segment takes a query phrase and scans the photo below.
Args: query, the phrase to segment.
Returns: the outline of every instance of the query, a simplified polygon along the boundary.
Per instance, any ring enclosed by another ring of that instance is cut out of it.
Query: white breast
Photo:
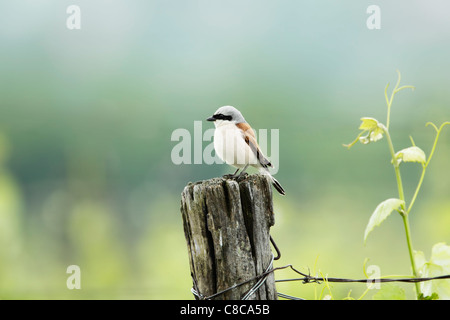
[[[223,122],[217,125],[214,136],[214,147],[217,154],[224,162],[237,168],[242,168],[247,164],[258,166],[257,158],[251,149],[245,141],[241,130],[232,122]]]

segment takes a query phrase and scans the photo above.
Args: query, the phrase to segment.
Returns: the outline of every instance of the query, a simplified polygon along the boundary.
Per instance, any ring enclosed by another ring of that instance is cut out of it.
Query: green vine
[[[391,198],[384,201],[379,204],[373,213],[366,228],[364,238],[364,242],[366,242],[368,235],[374,228],[382,223],[393,211],[397,211],[401,215],[403,222],[410,261],[413,276],[417,278],[419,274],[418,268],[415,259],[415,252],[413,247],[409,221],[409,216],[421,188],[425,175],[427,169],[433,156],[441,133],[444,127],[450,124],[450,122],[445,122],[438,128],[434,123],[430,122],[425,124],[434,128],[436,135],[428,159],[426,159],[426,154],[422,149],[415,145],[414,140],[410,136],[412,146],[396,152],[389,132],[391,108],[395,95],[402,90],[409,88],[414,90],[414,87],[410,85],[400,86],[401,76],[397,70],[398,78],[396,85],[388,98],[389,83],[386,87],[384,91],[387,108],[387,113],[386,126],[375,119],[367,117],[361,118],[362,123],[359,128],[361,131],[353,142],[343,146],[350,148],[355,145],[358,141],[363,144],[367,144],[380,140],[385,136],[387,141],[392,163],[394,168],[398,192],[398,198]],[[422,172],[414,193],[408,205],[405,197],[403,183],[401,176],[400,166],[404,162],[416,162],[421,164],[422,168]],[[436,295],[424,296],[420,289],[420,285],[416,281],[415,286],[417,299],[425,299],[431,296],[436,297]],[[447,252],[450,252],[450,247],[448,247]]]

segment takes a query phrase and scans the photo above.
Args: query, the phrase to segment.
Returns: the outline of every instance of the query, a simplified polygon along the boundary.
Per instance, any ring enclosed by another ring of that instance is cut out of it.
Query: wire
[[[389,278],[382,278],[372,279],[374,278],[362,279],[334,278],[314,277],[303,273],[294,268],[291,264],[279,267],[272,268],[274,257],[272,253],[272,258],[270,263],[265,272],[248,280],[242,282],[209,296],[205,296],[200,293],[196,284],[194,277],[192,276],[194,283],[194,288],[190,290],[198,299],[205,300],[209,300],[217,297],[229,291],[237,288],[245,284],[255,280],[258,280],[256,284],[242,297],[243,300],[248,299],[251,295],[257,291],[266,280],[268,275],[275,271],[289,268],[296,273],[301,275],[301,278],[297,278],[274,280],[278,282],[301,281],[305,284],[310,283],[320,283],[325,281],[329,282],[348,283],[377,283],[398,282],[413,283],[437,280],[450,279],[450,275],[445,275],[433,277],[417,278],[399,278],[395,279]],[[282,293],[278,293],[278,296],[288,299],[297,300],[304,300],[304,299],[291,296]]]
[[[273,268],[273,262],[275,258],[273,254],[272,255],[271,261],[265,272],[266,274],[264,277],[259,280],[258,281],[247,293],[247,294],[242,297],[242,300],[248,300],[249,297],[257,291],[266,280],[270,273],[268,273],[269,270]]]

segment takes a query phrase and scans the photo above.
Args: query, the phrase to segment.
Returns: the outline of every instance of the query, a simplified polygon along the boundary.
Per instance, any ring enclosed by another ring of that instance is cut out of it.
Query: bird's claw
[[[223,175],[223,178],[226,179],[232,179],[238,181],[238,182],[244,180],[249,175],[245,172],[238,174],[229,174]]]
[[[227,174],[222,176],[224,177],[222,178],[227,179],[236,179],[239,175],[240,174],[234,175],[236,174]]]

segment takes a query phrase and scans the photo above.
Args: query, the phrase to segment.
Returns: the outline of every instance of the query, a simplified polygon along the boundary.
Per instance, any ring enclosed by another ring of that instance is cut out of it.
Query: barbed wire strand
[[[301,281],[305,284],[310,283],[320,283],[325,281],[329,282],[346,283],[369,283],[367,284],[376,283],[399,282],[412,283],[439,280],[450,279],[450,275],[445,275],[433,277],[415,278],[377,278],[355,279],[328,277],[314,277],[301,272],[295,268],[290,264],[287,265],[270,269],[259,275],[220,291],[212,295],[204,297],[197,289],[192,288],[191,291],[194,295],[200,299],[209,300],[217,297],[229,291],[237,288],[252,281],[267,277],[272,272],[289,268],[296,273],[301,275],[303,278],[296,278],[275,280],[275,282]],[[277,293],[281,297],[296,300],[302,300],[304,299]],[[262,283],[254,290],[254,291],[258,290]],[[256,286],[256,285],[249,290],[253,290]],[[196,287],[195,281],[194,284]]]
[[[250,296],[256,292],[261,286],[261,285],[265,283],[266,280],[270,273],[267,273],[267,272],[271,269],[273,268],[273,261],[276,259],[272,253],[271,263],[270,261],[270,263],[265,272],[266,272],[267,274],[263,277],[257,281],[257,282],[242,298],[242,300],[248,300]],[[280,255],[278,253],[278,259]]]
[[[275,280],[275,283],[281,282],[302,281],[303,284],[311,283],[315,283],[319,284],[325,281],[339,283],[365,283],[369,284],[376,283],[401,282],[408,283],[415,283],[436,280],[450,279],[450,275],[445,275],[433,277],[413,278],[377,278],[355,279],[328,277],[314,277],[309,274],[306,274],[298,270],[291,264],[279,267],[273,268],[273,261],[281,258],[281,252],[272,237],[270,235],[270,240],[277,254],[276,258],[272,253],[271,261],[265,271],[261,274],[252,278],[234,285],[209,296],[205,296],[200,292],[193,274],[191,273],[194,287],[190,289],[196,298],[203,300],[210,300],[248,283],[257,280],[257,281],[242,298],[242,300],[246,300],[260,288],[265,282],[269,274],[274,273],[275,271],[289,268],[296,273],[302,276],[302,278],[294,278]],[[289,295],[277,292],[277,295],[282,298],[294,300],[305,300],[302,298],[294,297]]]
[[[278,296],[279,297],[290,300],[305,300],[305,299],[297,297],[292,296],[278,292],[277,294]]]
[[[302,278],[282,279],[274,281],[277,282],[300,281],[304,283],[318,283],[326,281],[329,282],[352,283],[374,283],[381,282],[379,283],[396,282],[415,283],[419,282],[423,282],[427,281],[436,280],[450,279],[450,275],[445,275],[432,277],[412,278],[414,277],[406,278],[377,278],[355,279],[342,278],[326,277],[314,277],[301,272],[293,267],[292,265],[288,265],[284,267],[289,267],[295,272],[303,276]]]

